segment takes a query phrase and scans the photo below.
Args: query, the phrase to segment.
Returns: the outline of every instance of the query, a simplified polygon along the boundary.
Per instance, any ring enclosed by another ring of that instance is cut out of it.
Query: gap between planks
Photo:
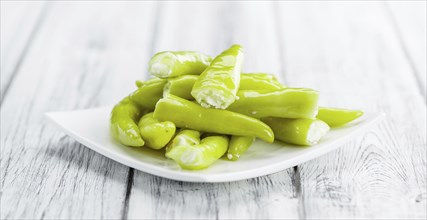
[[[0,96],[0,108],[9,90],[10,86],[14,81],[19,72],[21,65],[25,59],[28,51],[37,34],[45,20],[46,16],[48,13],[51,6],[51,2],[45,2],[43,5],[41,10],[39,14],[36,19],[38,19],[37,20],[32,29],[27,40],[23,49],[13,69],[11,76],[8,81],[5,85],[5,87],[1,89],[2,92]]]
[[[147,60],[148,53],[140,48],[150,48],[152,26],[156,3],[132,3],[133,5],[114,3],[103,4],[95,3],[66,3],[55,2],[31,45],[4,102],[1,110],[2,116],[9,116],[6,125],[2,127],[2,144],[9,150],[1,153],[8,157],[2,163],[1,167],[10,172],[1,172],[7,186],[2,193],[2,217],[11,218],[61,218],[73,219],[78,218],[95,219],[104,217],[121,219],[126,189],[126,182],[129,168],[112,161],[82,146],[70,138],[65,138],[53,127],[45,125],[43,115],[45,111],[84,108],[107,104],[124,96],[132,89],[129,85],[144,72],[145,66],[137,60]],[[34,26],[37,16],[33,16],[32,26],[28,27],[27,36]],[[21,40],[21,51],[28,38]]]
[[[127,184],[125,196],[124,206],[123,208],[122,219],[128,219],[129,201],[130,196],[133,184],[134,174],[134,168],[129,168],[127,182]]]
[[[292,178],[292,182],[294,189],[295,187],[296,196],[298,200],[298,215],[299,219],[306,219],[306,212],[304,204],[304,197],[302,196],[302,192],[301,179],[300,172],[298,166],[294,166],[293,168],[294,172]]]
[[[275,19],[275,24],[277,32],[277,36],[279,49],[280,69],[280,77],[283,84],[287,85],[287,79],[284,66],[286,62],[285,57],[283,51],[284,45],[282,40],[283,34],[281,27],[282,27],[281,22],[282,20],[280,16],[279,9],[279,5],[277,2],[273,2],[271,6],[272,7],[273,15]],[[293,167],[292,184],[295,190],[296,194],[295,196],[298,200],[298,215],[299,219],[306,219],[306,212],[304,204],[304,197],[302,196],[301,183],[301,178],[299,169],[298,165]]]
[[[174,205],[173,207],[168,206],[169,204],[162,206],[162,204],[158,204],[158,200],[162,196],[168,197],[170,195],[174,194],[174,190],[182,192],[181,189],[177,189],[174,187],[180,187],[184,189],[195,190],[187,193],[191,195],[191,194],[201,196],[196,191],[200,189],[204,189],[202,194],[207,197],[201,199],[202,204],[201,205],[203,209],[198,210],[200,213],[194,212],[195,216],[210,216],[212,218],[221,218],[221,213],[228,213],[226,207],[230,206],[223,207],[219,205],[223,201],[221,198],[225,199],[232,203],[236,202],[225,196],[218,195],[218,192],[222,192],[221,188],[225,188],[228,192],[225,194],[230,194],[230,189],[236,189],[238,184],[242,185],[248,184],[250,188],[252,186],[262,186],[264,181],[268,181],[269,184],[277,185],[275,186],[279,187],[280,185],[273,184],[275,178],[265,177],[255,178],[247,181],[243,181],[239,183],[211,184],[191,184],[187,184],[182,182],[178,182],[172,181],[158,177],[149,177],[147,181],[152,181],[154,182],[151,194],[148,195],[148,199],[153,201],[152,208],[147,202],[144,198],[145,194],[142,194],[140,189],[141,183],[140,181],[146,181],[147,179],[141,177],[141,173],[134,170],[134,176],[130,182],[133,182],[132,186],[127,189],[134,190],[134,192],[129,192],[128,210],[124,210],[128,213],[123,216],[129,218],[133,218],[135,215],[143,218],[147,216],[154,216],[151,218],[162,218],[161,216],[167,215],[168,216],[174,216],[180,218],[176,216],[182,216],[182,209],[179,211],[174,209]],[[216,31],[220,31],[227,34],[225,34],[219,37],[216,37],[214,42],[219,41],[222,47],[233,42],[233,40],[239,39],[239,36],[236,31],[230,30],[230,24],[226,24],[234,17],[232,16],[221,16],[223,20],[219,23]],[[163,42],[161,37],[153,39],[159,41],[152,45],[154,49],[159,50],[168,50],[173,49],[182,50],[187,48],[181,45],[176,47],[176,42],[183,40],[183,45],[189,42],[188,39],[182,38],[181,40],[178,36],[175,40]],[[168,8],[162,7],[157,18],[160,25],[157,25],[159,30],[159,35],[165,35],[163,28],[165,28],[164,20],[167,20],[166,12],[168,11]],[[296,201],[301,197],[295,193],[295,185],[293,183],[299,184],[298,176],[292,174],[288,176],[292,178],[292,180],[288,182],[287,187],[292,188],[292,191],[294,191],[293,195],[291,195],[293,200]],[[135,204],[145,204],[146,209],[157,210],[156,213],[144,213],[142,216],[140,213],[141,209],[139,208],[136,209],[138,213],[134,212],[136,206],[140,206]],[[262,191],[268,192],[269,188],[263,186],[264,190],[257,190],[255,187],[253,191],[255,198],[264,197],[257,194]],[[222,8],[216,13],[228,15],[230,8],[228,4],[227,7]],[[260,215],[264,215],[267,214],[260,209],[261,211],[257,213],[256,212],[252,213],[255,218]],[[194,218],[194,216],[189,217],[188,213],[184,213],[184,218]],[[281,76],[282,71],[274,71],[277,75]],[[268,4],[269,11],[275,5],[271,4]],[[180,204],[183,204],[185,210],[185,201],[180,201]],[[297,212],[294,212],[295,218],[299,218]],[[171,183],[164,185],[169,185],[168,187],[164,187],[162,183]],[[156,198],[151,198],[150,196],[155,193]],[[215,47],[213,51],[220,52],[216,49],[221,49]],[[160,211],[160,216],[158,210],[163,208],[164,211]],[[247,198],[247,195],[243,195],[242,198]],[[276,214],[276,218],[278,213],[266,213],[269,214]],[[201,210],[204,210],[202,215],[200,214]],[[271,23],[273,27],[277,24]],[[277,30],[274,34],[277,37]],[[206,44],[209,42],[203,42],[202,44]],[[258,209],[259,204],[255,204]],[[224,208],[223,212],[219,209]],[[247,38],[244,38],[239,40],[244,40]],[[186,198],[192,198],[190,196]],[[283,210],[282,208],[277,210]],[[276,41],[273,42],[276,44]],[[143,174],[144,176],[147,174]],[[163,207],[167,206],[167,208]]]
[[[402,33],[402,31],[397,24],[396,18],[391,9],[389,4],[386,3],[388,2],[384,2],[384,7],[387,15],[391,24],[391,26],[396,35],[399,42],[399,46],[400,46],[405,58],[409,65],[412,71],[411,71],[413,75],[417,85],[417,88],[419,92],[426,102],[427,102],[426,98],[427,98],[425,93],[424,91],[424,87],[421,81],[420,74],[417,69],[415,65],[415,63],[413,59],[410,55],[407,46],[404,41]]]
[[[125,195],[125,199],[123,207],[122,219],[128,219],[129,207],[129,203],[131,195],[133,185],[134,181],[134,168],[130,167],[129,168],[127,182],[126,190]],[[162,11],[162,2],[158,2],[156,6],[156,11],[154,15],[155,16],[154,23],[154,27],[151,42],[150,55],[153,55],[155,52],[155,45],[157,41],[157,37],[159,32],[159,28],[158,27],[161,19]],[[142,78],[146,79],[149,77],[148,74],[144,74]]]

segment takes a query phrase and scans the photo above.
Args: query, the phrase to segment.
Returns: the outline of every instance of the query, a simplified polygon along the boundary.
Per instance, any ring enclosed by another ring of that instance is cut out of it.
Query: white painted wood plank
[[[1,38],[0,42],[1,66],[1,97],[3,97],[5,90],[8,86],[14,72],[23,57],[25,50],[31,42],[31,38],[37,30],[38,24],[42,23],[43,18],[42,14],[45,13],[46,2],[40,1],[0,1],[1,8],[1,20],[0,18],[1,26],[0,36]]]
[[[298,174],[301,180],[301,200],[303,217],[311,219],[376,218],[397,218],[401,219],[416,218],[426,218],[426,104],[417,87],[417,82],[396,35],[384,5],[380,3],[334,2],[287,2],[279,4],[279,11],[281,24],[286,78],[289,85],[315,88],[321,92],[321,101],[324,105],[363,109],[367,111],[381,111],[387,113],[387,119],[376,128],[366,132],[363,136],[347,144],[338,150],[319,158],[298,166]]]
[[[48,111],[77,109],[112,104],[134,88],[134,80],[142,77],[147,66],[144,61],[148,59],[147,49],[151,44],[151,35],[154,25],[154,3],[136,2],[55,2],[29,50],[1,107],[1,219],[118,219],[125,215],[125,201],[129,168],[106,158],[86,148],[57,130],[43,118],[43,114]]]
[[[207,184],[172,181],[135,171],[134,180],[130,196],[128,218],[135,219],[236,219],[282,219],[287,218],[294,219],[298,218],[298,202],[293,184],[294,178],[292,168],[279,173],[249,180],[230,183]],[[245,58],[244,67],[245,71],[265,71],[276,73],[280,72],[279,51],[276,45],[278,41],[272,9],[270,3],[250,2],[195,2],[170,2],[162,6],[158,26],[158,33],[154,47],[154,51],[171,50],[193,50],[202,51],[212,55],[216,55],[234,43],[242,44],[245,48]]]
[[[386,3],[391,12],[391,16],[398,32],[399,38],[401,38],[404,49],[407,54],[409,61],[418,77],[418,81],[422,88],[425,96],[426,96],[427,70],[427,41],[426,43],[427,35],[427,1],[390,1]]]

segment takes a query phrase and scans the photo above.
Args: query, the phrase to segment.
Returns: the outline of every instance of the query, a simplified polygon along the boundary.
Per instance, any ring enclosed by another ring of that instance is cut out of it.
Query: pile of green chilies
[[[315,90],[303,88],[290,88],[283,85],[272,75],[264,73],[241,73],[243,61],[243,48],[239,45],[234,45],[214,58],[198,52],[188,51],[171,52],[167,51],[154,54],[149,63],[149,71],[155,78],[136,82],[138,89],[115,105],[111,113],[110,132],[114,139],[126,146],[137,147],[145,146],[158,150],[166,147],[166,157],[175,160],[182,168],[194,170],[207,168],[226,153],[229,160],[236,161],[250,147],[256,138],[272,143],[276,139],[290,144],[306,146],[315,145],[329,131],[330,127],[337,127],[349,123],[362,115],[363,111],[318,107],[319,94]]]

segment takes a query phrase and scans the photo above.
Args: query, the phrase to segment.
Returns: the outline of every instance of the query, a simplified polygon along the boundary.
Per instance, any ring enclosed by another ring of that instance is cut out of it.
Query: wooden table
[[[244,219],[287,218],[291,219],[368,218],[426,218],[426,2],[291,2],[161,2],[115,1],[69,2],[19,2],[1,1],[1,219],[108,219],[235,218]],[[388,116],[382,123],[332,153],[272,175],[232,183],[206,184],[178,182],[150,175],[117,163],[86,148],[47,122],[43,115],[47,111],[82,109],[112,104],[134,89],[134,80],[148,78],[147,63],[154,52],[165,50],[196,50],[215,55],[233,43],[242,44],[245,48],[244,71],[249,72],[270,72],[276,74],[282,82],[293,87],[309,87],[321,91],[321,101],[323,105],[362,109],[366,111],[385,112]]]

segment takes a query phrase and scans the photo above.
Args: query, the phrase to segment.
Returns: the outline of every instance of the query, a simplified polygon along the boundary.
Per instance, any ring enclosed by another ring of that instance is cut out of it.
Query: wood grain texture
[[[427,173],[425,78],[425,31],[422,8],[413,9],[420,3],[334,2],[289,2],[275,3],[222,1],[216,2],[138,2],[134,1],[68,2],[51,2],[44,11],[38,2],[29,2],[30,6],[19,4],[14,10],[5,10],[16,2],[1,1],[2,11],[1,61],[2,97],[5,87],[8,92],[1,100],[0,202],[0,219],[260,219],[403,218],[426,218],[427,198]],[[242,44],[245,48],[244,72],[274,72],[282,82],[294,87],[310,87],[321,91],[321,101],[323,105],[353,108],[387,113],[387,120],[338,150],[294,168],[263,177],[230,183],[208,184],[178,182],[158,177],[128,168],[91,151],[58,131],[44,120],[43,115],[46,111],[71,110],[113,104],[133,90],[135,79],[150,77],[146,74],[148,60],[153,53],[162,50],[196,50],[216,55],[233,43]]]
[[[427,35],[427,1],[406,1],[402,2],[396,1],[388,1],[386,5],[395,29],[396,34],[401,42],[403,52],[407,58],[419,83],[420,90],[424,93],[424,98],[426,98],[427,70],[427,41],[426,43]]]
[[[297,173],[301,180],[301,200],[303,207],[303,217],[311,219],[350,218],[384,218],[389,219],[426,218],[426,106],[422,96],[417,87],[417,81],[407,60],[383,4],[376,2],[369,3],[345,2],[338,3],[334,2],[303,3],[287,2],[278,5],[280,14],[280,26],[283,31],[283,44],[285,69],[287,82],[292,86],[301,86],[313,88],[321,91],[321,101],[324,105],[363,109],[367,111],[379,111],[387,113],[387,119],[375,128],[336,151],[298,166]]]
[[[298,207],[297,192],[293,185],[294,177],[293,168],[272,175],[238,182],[211,184],[178,182],[135,171],[134,180],[130,196],[128,218],[133,219],[246,219],[289,218],[294,219],[298,218]],[[221,2],[202,3],[198,2],[172,2],[166,5],[162,5],[158,25],[158,33],[154,47],[154,51],[170,50],[196,50],[205,52],[212,55],[218,54],[233,43],[238,43],[244,45],[246,54],[244,67],[245,71],[265,71],[275,73],[280,72],[279,51],[276,45],[278,41],[271,4],[267,3]]]
[[[2,105],[1,112],[1,219],[118,219],[123,216],[129,168],[106,158],[86,148],[57,130],[54,126],[45,121],[43,114],[48,111],[79,109],[112,104],[131,90],[135,79],[142,77],[142,72],[148,67],[140,61],[148,59],[147,49],[150,45],[151,39],[147,34],[154,26],[153,3],[134,2],[125,4],[118,2],[55,2],[34,39]]]
[[[47,2],[37,1],[38,2],[30,1],[1,1],[1,17],[0,21],[1,32],[0,30],[1,38],[0,42],[1,64],[1,81],[0,85],[1,89],[1,98],[3,98],[5,93],[9,87],[9,86],[14,74],[19,67],[33,38],[44,19],[42,15],[46,13],[48,6]]]

